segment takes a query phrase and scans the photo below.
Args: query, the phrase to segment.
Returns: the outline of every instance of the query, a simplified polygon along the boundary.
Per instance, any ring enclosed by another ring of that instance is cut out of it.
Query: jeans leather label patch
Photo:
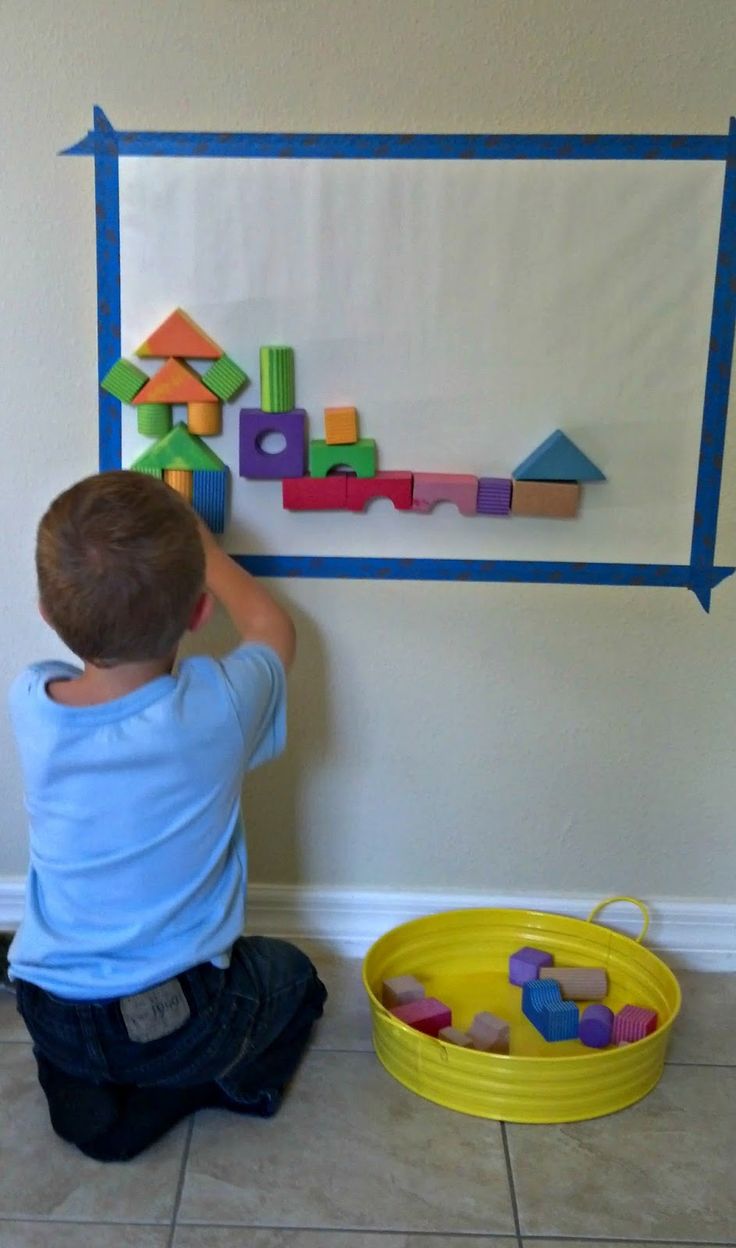
[[[119,999],[120,1007],[127,1033],[131,1041],[144,1043],[164,1037],[174,1032],[189,1019],[191,1011],[180,983],[174,978],[141,993]]]

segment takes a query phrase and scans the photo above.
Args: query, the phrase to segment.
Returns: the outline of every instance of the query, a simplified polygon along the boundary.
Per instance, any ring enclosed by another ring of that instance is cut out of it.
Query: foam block
[[[196,359],[215,359],[222,355],[222,349],[181,308],[176,308],[137,349],[135,354],[141,358],[158,357],[186,357]]]
[[[376,472],[375,477],[366,478],[347,476],[347,508],[357,513],[363,511],[371,500],[379,498],[389,499],[396,510],[405,511],[412,509],[412,473],[403,471]]]
[[[425,998],[425,988],[420,981],[411,975],[401,975],[384,980],[382,986],[382,1003],[389,1009]]]
[[[228,481],[230,473],[205,470],[194,470],[193,475],[192,506],[213,533],[220,534],[224,532]]]
[[[509,962],[509,982],[518,986],[522,986],[529,980],[539,978],[539,974],[542,967],[550,967],[553,963],[553,956],[546,952],[535,947],[523,947],[511,956]]]
[[[146,384],[149,380],[148,375],[126,359],[121,358],[110,369],[100,383],[102,388],[123,402],[130,403]]]
[[[586,1007],[581,1016],[579,1028],[579,1039],[586,1047],[597,1048],[605,1048],[611,1043],[614,1017],[612,1011],[604,1005],[597,1004]]]
[[[297,511],[343,510],[346,506],[347,479],[343,474],[326,478],[312,478],[304,477],[282,480],[282,505],[286,510]]]
[[[295,406],[294,356],[292,348],[287,346],[261,346],[260,351],[260,367],[261,407],[263,411],[274,413],[292,411]]]
[[[450,1009],[441,1002],[434,998],[425,998],[393,1008],[391,1012],[396,1018],[422,1033],[436,1037],[443,1028],[451,1026],[452,1018]]]
[[[361,478],[372,478],[376,476],[377,456],[376,443],[374,439],[360,439],[353,444],[332,446],[323,440],[312,440],[309,446],[309,472],[312,477],[325,477],[336,469],[345,466],[351,469]]]
[[[513,475],[516,480],[571,482],[602,481],[606,479],[601,471],[572,441],[568,436],[558,429],[554,432],[516,468]]]
[[[478,514],[482,514],[501,517],[510,515],[511,506],[512,484],[511,479],[501,478],[479,477],[476,508]]]
[[[476,1014],[468,1031],[474,1049],[481,1051],[508,1054],[510,1039],[510,1026],[506,1021],[488,1012],[481,1012]]]
[[[357,410],[353,407],[346,407],[342,408],[326,408],[324,412],[325,440],[328,445],[343,445],[355,443],[358,439]]]
[[[608,993],[608,980],[606,972],[603,968],[589,967],[554,967],[541,967],[539,974],[540,979],[551,979],[559,983],[563,998],[575,1000],[594,1001],[603,999]]]
[[[150,437],[159,437],[164,435],[172,429],[172,409],[169,404],[161,403],[152,403],[150,404],[141,404],[137,409],[137,427],[140,434]]]
[[[511,507],[512,515],[559,519],[572,518],[577,514],[580,500],[580,486],[575,483],[562,483],[513,480]]]
[[[202,382],[198,374],[183,361],[176,359],[170,359],[154,375],[132,400],[136,406],[142,403],[166,403],[179,404],[199,401],[206,402],[214,402],[214,397]]]
[[[190,432],[197,435],[210,436],[219,435],[222,431],[222,424],[221,407],[219,401],[204,401],[190,402],[187,407],[187,426]]]
[[[430,513],[436,504],[442,502],[450,502],[455,504],[461,514],[473,517],[476,513],[478,490],[478,478],[467,474],[431,473],[414,473],[413,510],[425,514]]]
[[[203,374],[202,382],[220,399],[228,403],[249,382],[248,374],[228,356],[224,354]]]
[[[166,469],[163,474],[164,482],[189,502],[192,502],[193,492],[193,475],[192,471],[184,469]]]
[[[255,409],[241,409],[239,432],[239,472],[242,477],[256,479],[275,479],[296,478],[304,476],[306,469],[306,412],[302,409],[273,413]],[[270,453],[262,449],[262,442],[268,433],[279,433],[285,438],[285,445],[281,451]]]
[[[522,1012],[548,1042],[557,1042],[577,1038],[579,1030],[579,1008],[572,1002],[562,1000],[559,984],[554,981],[531,979],[522,986]]]
[[[471,1039],[468,1034],[453,1026],[449,1026],[441,1029],[438,1035],[439,1039],[458,1047],[469,1048],[473,1047]]]
[[[624,1043],[633,1043],[653,1033],[656,1029],[658,1021],[657,1012],[648,1008],[631,1005],[626,1005],[615,1015],[613,1027],[613,1042],[617,1044]]]
[[[176,469],[194,470],[198,469],[227,471],[226,466],[204,441],[188,431],[182,422],[175,424],[173,429],[135,460],[130,468],[141,471],[148,468],[161,470]]]

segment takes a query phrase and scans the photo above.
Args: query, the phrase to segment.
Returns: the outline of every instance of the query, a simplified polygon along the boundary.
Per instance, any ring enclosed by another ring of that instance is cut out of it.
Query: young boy
[[[275,1113],[327,995],[307,957],[286,942],[244,936],[246,855],[240,805],[243,773],[277,756],[285,745],[285,677],[295,651],[293,622],[262,587],[223,553],[186,503],[158,479],[124,470],[85,479],[55,499],[38,527],[37,566],[42,615],[85,667],[54,661],[32,665],[14,682],[9,701],[22,764],[30,823],[30,860],[25,917],[9,951],[19,1010],[29,1029],[54,1131],[93,1159],[130,1159],[193,1110],[209,1105],[264,1117]],[[174,664],[182,634],[199,629],[210,615],[213,597],[221,603],[242,641],[222,662],[202,655]]]

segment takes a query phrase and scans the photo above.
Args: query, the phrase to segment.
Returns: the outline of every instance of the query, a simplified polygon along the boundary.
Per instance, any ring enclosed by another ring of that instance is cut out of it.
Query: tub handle
[[[628,896],[613,896],[603,900],[595,906],[588,917],[588,922],[593,922],[601,912],[605,908],[615,903],[626,902],[635,906],[640,910],[643,922],[642,927],[638,935],[635,939],[637,943],[642,943],[648,931],[650,923],[650,914],[648,908],[645,903],[636,898]]]

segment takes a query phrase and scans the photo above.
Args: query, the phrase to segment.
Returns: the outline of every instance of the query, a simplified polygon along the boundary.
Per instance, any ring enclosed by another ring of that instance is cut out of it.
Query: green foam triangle
[[[131,464],[132,470],[149,469],[216,470],[225,472],[226,466],[208,446],[196,435],[191,434],[182,422],[176,424],[172,430],[157,441]]]

